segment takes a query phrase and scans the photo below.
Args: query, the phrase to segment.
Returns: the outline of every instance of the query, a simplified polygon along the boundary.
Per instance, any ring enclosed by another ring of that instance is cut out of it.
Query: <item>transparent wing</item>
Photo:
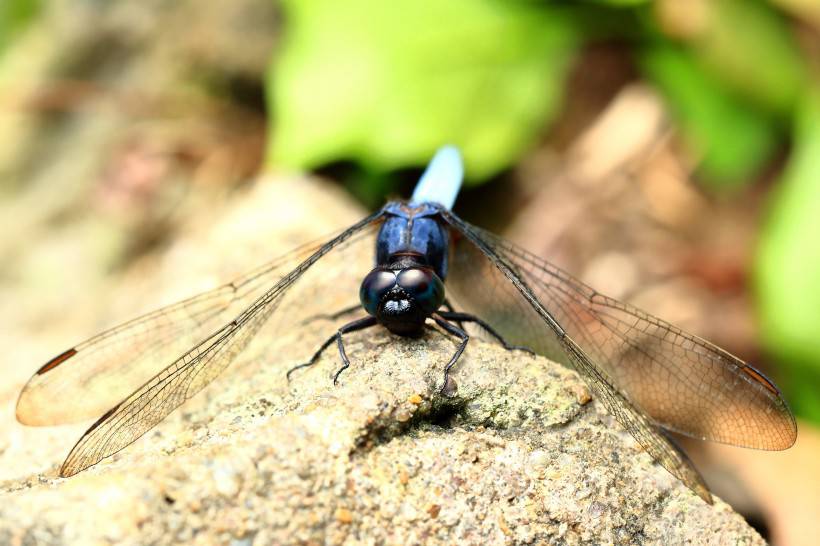
[[[308,243],[222,286],[159,309],[102,332],[51,359],[36,372],[23,388],[17,402],[16,415],[19,422],[34,426],[47,426],[77,422],[99,416],[163,369],[168,363],[230,321],[268,289],[320,247],[322,243]]]
[[[60,471],[62,476],[70,476],[123,449],[161,421],[172,411],[203,388],[225,369],[248,344],[279,307],[286,293],[315,263],[335,249],[372,232],[380,218],[380,212],[361,221],[312,251],[303,249],[285,259],[282,264],[292,263],[294,257],[301,256],[303,260],[260,292],[258,288],[284,266],[278,265],[272,269],[265,267],[243,278],[240,283],[231,283],[233,294],[249,294],[260,294],[231,320],[206,336],[180,356],[168,360],[172,362],[134,391],[113,407],[88,429],[69,454]],[[167,321],[177,317],[176,310],[174,315],[160,320]]]
[[[447,281],[448,291],[459,307],[484,318],[512,343],[527,346],[539,353],[574,367],[587,381],[593,391],[611,413],[658,462],[703,497],[709,493],[685,456],[656,429],[656,425],[696,437],[742,446],[766,449],[784,449],[795,443],[796,422],[776,387],[756,369],[717,347],[630,306],[604,296],[540,258],[447,213],[446,218],[464,236],[454,244]]]

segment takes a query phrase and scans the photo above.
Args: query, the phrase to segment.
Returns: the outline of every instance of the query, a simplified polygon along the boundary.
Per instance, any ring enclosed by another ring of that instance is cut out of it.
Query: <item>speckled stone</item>
[[[649,459],[594,401],[581,405],[577,395],[584,387],[575,374],[545,360],[474,341],[454,376],[459,388],[451,398],[439,394],[441,366],[454,346],[438,332],[421,341],[390,339],[390,334],[374,330],[351,355],[355,363],[334,387],[328,377],[338,363],[332,350],[312,369],[299,374],[289,386],[280,369],[258,370],[252,387],[226,374],[217,393],[197,409],[181,411],[135,445],[96,467],[69,479],[56,478],[53,471],[6,494],[0,510],[0,538],[4,544],[39,536],[37,543],[132,544],[211,543],[262,544],[594,544],[677,543],[760,544],[763,540],[723,503],[708,506]],[[202,423],[190,438],[180,433],[192,423]]]

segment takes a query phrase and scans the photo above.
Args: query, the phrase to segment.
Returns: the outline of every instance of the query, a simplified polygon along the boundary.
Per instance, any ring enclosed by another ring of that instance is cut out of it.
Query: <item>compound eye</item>
[[[431,314],[439,308],[443,302],[445,292],[443,283],[435,273],[429,268],[409,268],[401,271],[397,277],[397,285],[409,294],[425,315]]]
[[[385,294],[393,288],[396,284],[396,276],[393,271],[376,268],[372,270],[364,279],[360,288],[360,300],[363,306],[368,313],[375,316],[379,305]]]

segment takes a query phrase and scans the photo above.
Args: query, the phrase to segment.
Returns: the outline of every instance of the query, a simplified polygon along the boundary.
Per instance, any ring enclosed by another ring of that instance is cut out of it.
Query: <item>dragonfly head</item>
[[[425,320],[442,305],[444,298],[444,284],[432,268],[425,265],[418,255],[397,253],[391,256],[390,264],[386,266],[377,266],[363,280],[360,290],[360,299],[365,310],[395,334],[409,336],[420,334]]]

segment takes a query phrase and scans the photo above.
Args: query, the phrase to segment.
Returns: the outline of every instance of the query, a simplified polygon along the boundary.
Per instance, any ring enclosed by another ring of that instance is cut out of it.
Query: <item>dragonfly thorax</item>
[[[426,265],[421,255],[410,252],[397,252],[391,256],[388,265],[375,267],[363,280],[360,290],[360,300],[366,311],[392,332],[399,335],[408,336],[420,335],[425,320],[442,305],[444,298],[444,284],[432,268]]]

